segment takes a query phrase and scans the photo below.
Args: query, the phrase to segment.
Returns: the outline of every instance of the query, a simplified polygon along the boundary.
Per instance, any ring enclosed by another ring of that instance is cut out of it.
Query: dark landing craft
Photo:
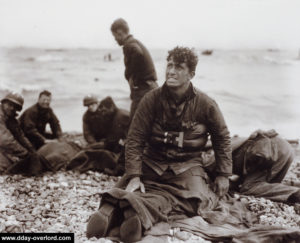
[[[203,50],[201,54],[204,55],[212,55],[213,51],[214,50],[204,50],[204,52]]]

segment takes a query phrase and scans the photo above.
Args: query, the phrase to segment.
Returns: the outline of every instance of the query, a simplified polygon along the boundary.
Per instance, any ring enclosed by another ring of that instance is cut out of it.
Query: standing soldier
[[[130,97],[132,101],[130,111],[130,120],[132,120],[133,116],[140,101],[145,94],[158,86],[156,81],[157,79],[155,68],[150,54],[144,45],[139,41],[134,38],[129,32],[129,28],[127,23],[124,19],[120,18],[115,20],[111,26],[111,30],[114,37],[118,44],[123,47],[125,70],[125,77],[129,83],[130,88],[131,92]]]

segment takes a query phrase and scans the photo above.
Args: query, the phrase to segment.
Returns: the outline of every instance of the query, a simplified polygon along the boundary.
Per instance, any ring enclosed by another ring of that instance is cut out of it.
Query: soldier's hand
[[[213,189],[216,194],[220,197],[224,196],[228,191],[229,187],[229,179],[227,177],[223,176],[217,176],[214,183],[214,187]]]
[[[145,193],[145,189],[144,184],[140,181],[140,177],[135,177],[131,179],[128,184],[125,190],[129,192],[133,192],[137,190],[138,189],[140,189],[142,193]]]

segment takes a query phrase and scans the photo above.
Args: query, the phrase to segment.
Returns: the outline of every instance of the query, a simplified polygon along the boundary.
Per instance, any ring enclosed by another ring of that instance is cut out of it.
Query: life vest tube
[[[208,137],[207,129],[206,129],[205,125],[201,124],[194,125],[192,128],[181,131],[180,132],[176,131],[163,131],[160,126],[161,125],[156,124],[153,126],[152,133],[150,143],[156,147],[165,144],[165,145],[169,145],[188,150],[196,150],[204,148],[206,143],[207,143]]]

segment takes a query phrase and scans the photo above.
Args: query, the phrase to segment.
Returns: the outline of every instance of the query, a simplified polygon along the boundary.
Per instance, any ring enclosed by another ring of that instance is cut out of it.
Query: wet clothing
[[[219,175],[230,176],[232,172],[232,167],[230,141],[230,136],[222,114],[214,100],[213,100],[191,84],[183,100],[180,104],[176,104],[171,97],[166,85],[151,92],[145,96],[139,106],[128,135],[128,141],[126,145],[126,173],[129,175],[141,175],[142,163],[144,162],[153,169],[156,173],[161,174],[169,168],[177,175],[197,165],[203,165],[202,154],[208,135],[210,135],[215,153],[216,161],[216,173]],[[166,138],[159,140],[160,135],[156,135],[159,130]],[[185,147],[179,142],[185,139],[187,144]],[[196,143],[187,143],[194,141]]]
[[[22,128],[26,136],[30,141],[37,149],[44,145],[46,139],[54,139],[59,138],[62,134],[61,126],[58,119],[51,108],[41,108],[38,103],[25,110],[19,119]],[[46,132],[46,125],[49,124],[52,132],[52,134]]]
[[[148,166],[143,163],[143,173],[142,180],[145,186],[146,193],[142,193],[138,190],[133,193],[123,190],[126,186],[119,188],[114,188],[103,195],[102,202],[115,202],[114,205],[121,208],[132,207],[138,214],[144,229],[148,230],[155,224],[160,221],[168,221],[169,217],[186,215],[190,216],[199,215],[206,210],[211,210],[215,208],[219,201],[219,199],[215,193],[211,190],[209,178],[204,178],[202,166],[197,166],[177,175],[170,169],[166,170],[162,175],[159,175]],[[121,180],[125,179],[127,177],[123,177]]]
[[[43,156],[50,166],[52,171],[57,171],[61,169],[65,169],[67,166],[70,160],[79,152],[80,152],[81,148],[73,142],[66,142],[62,141],[64,142],[52,142],[48,143],[43,146],[37,151],[38,155]]]
[[[231,176],[232,168],[230,141],[230,135],[222,115],[215,101],[191,85],[180,103],[176,103],[171,97],[167,86],[165,85],[146,94],[139,105],[131,124],[125,148],[125,174],[116,187],[103,195],[102,202],[115,202],[116,206],[124,204],[134,208],[140,219],[145,230],[160,221],[167,221],[171,215],[200,215],[207,210],[213,210],[219,202],[219,198],[212,190],[212,183],[204,168],[203,151],[209,134],[212,139],[217,161],[216,174],[224,176]],[[131,193],[124,190],[129,180],[135,176],[139,176],[145,185],[146,193],[135,192]]]
[[[146,48],[141,42],[137,40],[130,34],[125,41],[123,48],[124,57],[125,71],[125,78],[129,81],[131,78],[133,81],[133,85],[138,87],[141,89],[145,89],[149,86],[145,81],[156,81],[157,79],[155,68],[150,54]]]
[[[25,158],[29,152],[33,152],[34,148],[32,145],[24,135],[23,131],[20,127],[18,120],[15,118],[10,118],[5,115],[2,108],[2,106],[0,103],[0,162],[0,172],[4,171],[10,166],[21,159]]]
[[[106,148],[114,152],[119,152],[119,141],[126,138],[129,124],[129,115],[128,111],[121,109],[117,108],[115,104],[111,98],[107,97],[100,102],[98,109],[94,112],[86,111],[83,117],[83,134],[86,141],[90,144],[103,141],[105,144],[103,148]],[[104,104],[110,108],[110,112],[105,114],[102,113],[102,104]]]
[[[130,108],[130,121],[132,121],[133,117],[138,106],[141,100],[146,93],[153,89],[157,88],[158,86],[159,85],[155,82],[150,81],[149,83],[149,87],[146,89],[137,90],[131,91],[131,100],[132,100]]]
[[[130,113],[131,120],[134,114],[139,102],[144,95],[149,91],[159,86],[156,84],[157,77],[153,61],[149,52],[146,48],[141,42],[137,40],[130,34],[125,41],[123,47],[125,70],[125,77],[128,81],[130,86],[132,103]]]
[[[294,153],[290,144],[285,140],[277,136],[273,137],[259,136],[254,139],[249,139],[240,147],[233,152],[233,173],[240,176],[239,187],[239,191],[243,194],[267,198],[276,201],[287,202],[289,197],[293,194],[300,190],[298,189],[300,188],[287,185],[281,183],[285,176],[294,158]]]
[[[293,149],[290,144],[279,136],[259,135],[253,139],[249,139],[239,146],[234,149],[232,153],[233,167],[233,174],[240,176],[238,180],[239,181],[231,182],[231,190],[235,192],[237,191],[242,194],[255,196],[256,197],[263,197],[274,201],[287,202],[293,202],[289,200],[294,193],[299,192],[299,188],[281,183],[294,159],[294,154]],[[206,151],[206,170],[210,172],[215,170],[214,151]]]
[[[86,148],[74,156],[67,166],[67,169],[75,169],[81,172],[84,172],[88,170],[95,170],[100,172],[104,172],[108,174],[119,175],[124,173],[124,142],[126,138],[129,125],[129,112],[125,110],[117,108],[117,107],[111,97],[107,97],[101,101],[96,111],[94,112],[86,111],[83,117],[83,131],[84,137],[89,144]]]
[[[104,122],[102,114],[98,106],[98,108],[95,112],[91,112],[88,110],[84,113],[83,118],[83,134],[86,141],[90,144],[98,142],[103,138],[105,137],[106,129],[103,129],[103,122]]]

